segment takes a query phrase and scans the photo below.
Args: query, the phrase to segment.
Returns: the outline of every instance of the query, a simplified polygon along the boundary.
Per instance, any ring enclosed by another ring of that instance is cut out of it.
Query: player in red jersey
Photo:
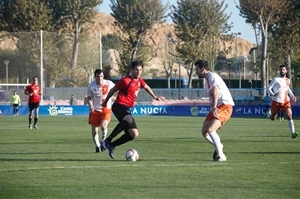
[[[104,140],[104,147],[109,149],[109,156],[114,160],[114,148],[134,139],[138,137],[139,133],[134,119],[129,108],[133,107],[140,89],[140,88],[144,88],[148,94],[149,94],[156,100],[164,100],[164,97],[160,96],[160,97],[156,96],[152,90],[145,82],[141,76],[144,65],[142,61],[133,61],[131,64],[131,74],[120,79],[115,85],[109,92],[106,98],[102,104],[102,106],[106,106],[107,102],[114,93],[118,91],[116,99],[112,107],[112,111],[119,122],[112,132],[108,138]],[[112,143],[112,139],[124,130],[126,133]]]
[[[25,94],[29,96],[28,100],[29,112],[28,121],[29,119],[29,129],[32,129],[32,120],[33,110],[35,110],[34,123],[34,128],[37,129],[38,129],[37,125],[39,108],[40,99],[41,93],[41,89],[39,84],[38,83],[38,77],[36,76],[33,77],[33,82],[29,85],[26,88],[24,92]]]

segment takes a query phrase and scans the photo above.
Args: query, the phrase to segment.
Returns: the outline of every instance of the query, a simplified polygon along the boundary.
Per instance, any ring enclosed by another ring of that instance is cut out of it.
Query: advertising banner
[[[133,115],[140,116],[154,115],[165,116],[200,116],[205,117],[208,113],[210,108],[206,105],[203,106],[199,105],[189,106],[191,105],[162,105],[158,106],[150,105],[138,105],[130,109]],[[89,115],[89,107],[81,105],[75,106],[55,106],[43,105],[45,106],[40,106],[39,115],[50,116],[70,116],[74,115],[76,116],[85,115]],[[234,106],[232,116],[235,117],[262,117],[265,113],[265,108],[263,105],[259,106],[255,105],[256,106]],[[13,115],[13,111],[12,106],[6,105],[0,105],[0,115]],[[28,106],[19,106],[19,115],[28,115]],[[293,116],[296,117],[300,116],[300,106],[292,106]]]

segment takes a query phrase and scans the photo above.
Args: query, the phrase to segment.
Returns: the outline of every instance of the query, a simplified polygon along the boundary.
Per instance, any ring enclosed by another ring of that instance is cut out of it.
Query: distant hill
[[[167,23],[160,23],[155,25],[147,34],[144,41],[147,45],[151,47],[151,55],[152,59],[147,65],[144,71],[149,78],[153,76],[153,70],[158,70],[157,75],[159,77],[165,77],[165,72],[162,63],[162,61],[166,56],[167,35],[171,36],[171,39],[176,40],[176,36],[174,32],[174,25]],[[104,35],[116,33],[117,35],[121,35],[122,33],[118,27],[112,25],[114,18],[110,15],[102,13],[98,13],[94,20],[94,22],[92,26],[87,27],[89,36],[93,38],[100,38],[100,29],[102,34]],[[111,49],[106,52],[105,51],[103,59],[106,59],[106,63],[110,63],[113,68],[111,72],[111,76],[118,76],[117,71],[118,65],[117,67],[116,56],[118,53]],[[248,55],[251,48],[252,48],[256,45],[238,37],[237,44],[237,52],[238,56]],[[15,41],[6,37],[2,37],[0,41],[0,49],[8,49],[15,50],[16,48]],[[235,41],[234,39],[228,42],[219,42],[219,49],[227,49],[230,47],[233,49],[232,53],[228,53],[228,57],[234,57],[235,49]],[[181,75],[186,77],[186,71],[181,69]],[[178,65],[174,64],[174,68],[178,68]],[[168,48],[172,48],[171,44]]]
[[[176,38],[174,31],[174,25],[167,23],[161,23],[155,25],[147,34],[145,39],[145,43],[151,47],[153,59],[151,60],[147,69],[149,71],[152,69],[159,69],[159,75],[163,77],[166,76],[162,65],[162,60],[165,55],[164,50],[167,43],[167,35],[171,35],[171,38],[175,40]],[[101,29],[102,35],[112,34],[115,33],[121,35],[122,33],[118,27],[112,25],[114,18],[110,15],[103,13],[99,13],[95,19],[92,27],[89,27],[90,36],[99,38],[99,32]],[[252,48],[256,45],[239,37],[237,40],[238,45],[237,46],[237,52],[238,56],[248,55],[251,48]],[[235,50],[235,39],[228,42],[219,42],[219,49],[226,49],[230,47],[234,50],[230,54],[229,52],[228,57],[234,57]],[[110,55],[114,58],[114,53],[110,50]],[[115,70],[117,66],[114,61],[113,67]],[[182,75],[186,75],[186,71],[182,70]],[[114,73],[112,70],[112,76]],[[115,58],[112,59],[115,60]],[[148,75],[151,76],[151,74]]]

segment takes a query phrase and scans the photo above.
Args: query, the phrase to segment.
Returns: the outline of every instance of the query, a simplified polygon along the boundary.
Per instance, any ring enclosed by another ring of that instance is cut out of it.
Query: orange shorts
[[[271,106],[271,113],[275,114],[279,113],[280,109],[284,112],[286,109],[291,108],[291,104],[290,101],[288,101],[284,103],[279,103],[275,101],[272,101]]]
[[[232,105],[229,105],[223,104],[217,107],[219,110],[219,111],[216,117],[214,116],[212,112],[209,112],[208,116],[206,117],[205,121],[210,121],[215,118],[219,120],[220,121],[222,125],[231,117],[232,113],[233,110]]]
[[[103,119],[104,120],[108,120],[106,121],[110,122],[112,113],[112,110],[110,109],[103,109],[103,111],[101,112],[95,110],[92,112],[90,112],[89,117],[89,124],[91,124],[93,126],[99,127]]]

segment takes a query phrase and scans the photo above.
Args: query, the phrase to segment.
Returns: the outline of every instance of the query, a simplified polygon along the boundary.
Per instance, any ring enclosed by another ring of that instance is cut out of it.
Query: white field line
[[[63,167],[65,166],[57,167],[32,167],[28,168],[12,169],[0,169],[0,172],[9,172],[16,171],[14,172],[22,171],[43,170],[53,170],[74,169],[88,169],[103,168],[107,168],[116,167],[114,168],[123,167],[189,167],[210,166],[218,166],[243,165],[268,165],[279,164],[283,165],[292,164],[300,165],[300,162],[283,162],[271,163],[273,164],[263,162],[259,163],[233,163],[223,162],[221,163],[217,162],[193,164],[149,164],[149,165],[134,163],[133,165],[132,162],[128,162],[128,164],[114,165],[109,165],[89,166],[75,166]]]

